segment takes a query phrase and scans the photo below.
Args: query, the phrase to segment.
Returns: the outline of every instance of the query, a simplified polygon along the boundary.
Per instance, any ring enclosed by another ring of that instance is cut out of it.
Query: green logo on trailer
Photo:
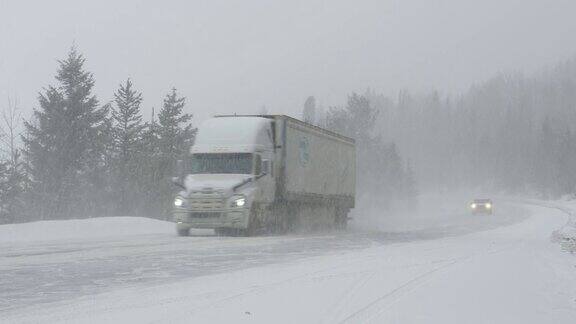
[[[299,143],[299,150],[300,164],[305,167],[308,163],[310,159],[310,146],[308,138],[304,137],[301,137]]]

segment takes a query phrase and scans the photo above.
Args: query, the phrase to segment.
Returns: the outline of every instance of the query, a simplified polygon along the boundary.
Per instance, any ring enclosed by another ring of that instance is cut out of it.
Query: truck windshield
[[[251,153],[210,153],[208,154],[193,154],[190,163],[190,173],[195,174],[252,174],[252,164],[253,158]]]

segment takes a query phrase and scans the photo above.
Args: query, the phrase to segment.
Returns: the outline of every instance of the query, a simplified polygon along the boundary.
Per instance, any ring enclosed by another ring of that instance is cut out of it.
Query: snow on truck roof
[[[248,143],[264,145],[270,145],[262,135],[262,132],[266,132],[267,128],[271,121],[262,117],[247,117],[242,119],[230,118],[212,118],[205,121],[199,126],[198,133],[195,141],[195,145],[242,145]]]
[[[276,119],[278,118],[287,120],[293,123],[308,127],[309,128],[314,129],[319,132],[326,134],[330,136],[339,138],[354,145],[355,143],[355,139],[315,125],[314,125],[286,115],[217,115],[213,117],[216,118],[236,117],[249,118],[255,118]]]

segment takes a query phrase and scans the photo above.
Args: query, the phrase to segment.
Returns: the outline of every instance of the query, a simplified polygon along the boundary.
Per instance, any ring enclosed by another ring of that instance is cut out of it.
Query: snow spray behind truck
[[[191,228],[202,228],[215,229],[219,235],[252,235],[263,232],[283,232],[296,227],[345,227],[348,219],[348,212],[355,204],[355,143],[352,139],[287,116],[277,115],[216,116],[201,124],[189,158],[181,164],[179,176],[172,180],[183,189],[174,198],[173,215],[179,235],[188,235]]]

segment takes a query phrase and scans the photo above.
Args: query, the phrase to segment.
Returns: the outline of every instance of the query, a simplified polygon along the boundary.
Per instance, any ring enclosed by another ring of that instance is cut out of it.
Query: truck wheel
[[[336,229],[346,229],[348,220],[348,210],[339,208],[336,210],[335,221],[335,225]]]
[[[181,228],[177,228],[177,232],[178,236],[184,237],[185,236],[189,236],[190,234],[190,229],[186,228],[187,229]]]
[[[227,228],[215,228],[214,231],[217,236],[227,236],[231,235],[231,230]]]
[[[276,222],[274,225],[273,232],[273,233],[278,234],[287,234],[289,231],[289,226],[285,216],[287,215],[282,215]]]
[[[288,233],[288,220],[287,222],[288,217],[287,208],[277,206],[270,211],[272,216],[267,225],[270,232],[274,234],[284,234]]]

